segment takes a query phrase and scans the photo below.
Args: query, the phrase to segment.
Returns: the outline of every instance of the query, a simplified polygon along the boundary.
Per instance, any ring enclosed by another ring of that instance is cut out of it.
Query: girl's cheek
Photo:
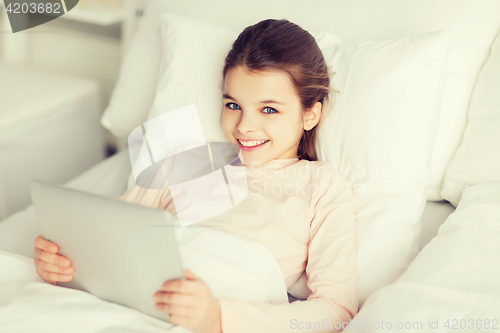
[[[223,123],[223,129],[224,133],[228,139],[231,139],[232,135],[231,136],[232,131],[231,127],[230,126],[229,127],[227,123]]]
[[[235,117],[228,114],[224,114],[222,120],[222,125],[224,130],[226,131],[231,130],[234,128],[237,121],[237,120]]]

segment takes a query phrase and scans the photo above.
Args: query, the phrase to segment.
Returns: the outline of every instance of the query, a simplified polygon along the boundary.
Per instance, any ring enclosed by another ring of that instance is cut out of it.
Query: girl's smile
[[[248,139],[250,140],[245,140],[237,138],[237,140],[241,150],[246,151],[253,151],[258,149],[265,145],[270,140],[254,140]]]

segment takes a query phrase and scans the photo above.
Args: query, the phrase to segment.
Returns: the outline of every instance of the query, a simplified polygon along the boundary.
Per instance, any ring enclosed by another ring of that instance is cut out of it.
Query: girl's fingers
[[[57,245],[57,244],[54,243],[47,240],[40,236],[38,236],[35,240],[35,247],[51,253],[57,253],[58,249],[59,249]]]
[[[46,262],[41,260],[40,258],[36,257],[35,260],[35,265],[44,271],[49,272],[57,273],[61,274],[70,275],[74,272],[74,268],[72,267],[63,267]]]
[[[172,292],[188,294],[195,294],[199,293],[200,289],[200,282],[198,281],[186,280],[176,279],[178,280],[173,280],[167,281],[161,286],[160,290],[166,292]]]
[[[71,265],[71,263],[69,259],[61,255],[59,255],[42,250],[38,248],[35,248],[35,255],[41,260],[55,265],[69,268]]]
[[[189,307],[182,306],[178,305],[173,305],[165,303],[157,303],[156,306],[155,306],[157,310],[169,313],[170,316],[175,315],[173,316],[185,317],[189,317],[192,311],[193,310]]]
[[[45,281],[50,283],[55,282],[68,282],[72,280],[74,276],[69,275],[65,275],[56,273],[50,272],[45,271],[37,267],[36,270],[38,275]]]
[[[36,272],[43,280],[53,285],[57,285],[57,282],[68,282],[72,280],[74,269],[71,265],[71,261],[66,257],[57,254],[59,247],[54,243],[47,240],[40,236],[35,239],[35,260]]]
[[[182,306],[186,306],[188,307],[192,305],[195,301],[193,295],[191,294],[168,293],[165,292],[158,292],[153,295],[154,300],[158,303],[165,303],[174,304]]]

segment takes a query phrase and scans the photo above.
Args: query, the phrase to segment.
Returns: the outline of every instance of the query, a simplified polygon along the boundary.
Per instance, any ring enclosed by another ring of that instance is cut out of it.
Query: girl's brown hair
[[[266,19],[244,29],[235,41],[225,60],[225,65],[223,69],[223,82],[228,71],[233,68],[242,67],[249,71],[280,70],[288,74],[300,99],[303,110],[309,109],[318,101],[322,103],[322,113],[325,112],[325,103],[328,99],[331,91],[336,91],[329,87],[330,83],[330,75],[322,53],[313,36],[299,26],[287,20]],[[298,147],[298,158],[313,161],[317,161],[316,143],[317,131],[326,115],[322,114],[320,121],[315,127],[308,131],[304,131]]]

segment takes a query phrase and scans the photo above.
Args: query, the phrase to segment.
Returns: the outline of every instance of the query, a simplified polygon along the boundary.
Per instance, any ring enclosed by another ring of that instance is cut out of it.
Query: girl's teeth
[[[269,140],[253,141],[246,141],[246,142],[238,140],[243,146],[255,146],[263,143],[267,141]]]

